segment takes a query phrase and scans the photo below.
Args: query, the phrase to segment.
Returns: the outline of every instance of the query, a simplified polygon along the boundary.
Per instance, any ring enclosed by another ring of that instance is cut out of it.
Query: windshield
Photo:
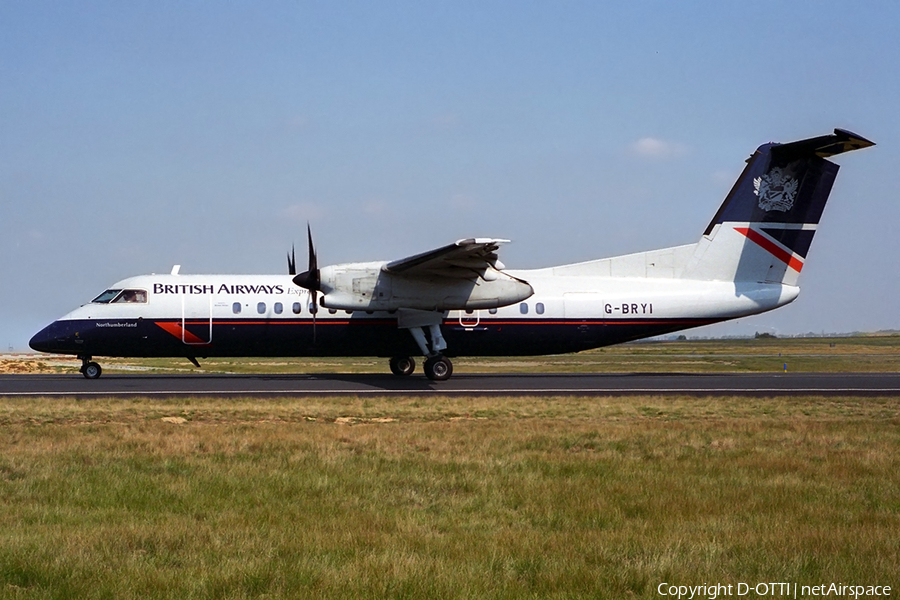
[[[105,291],[101,294],[92,300],[92,303],[108,303],[112,301],[121,291],[120,289],[110,289]]]

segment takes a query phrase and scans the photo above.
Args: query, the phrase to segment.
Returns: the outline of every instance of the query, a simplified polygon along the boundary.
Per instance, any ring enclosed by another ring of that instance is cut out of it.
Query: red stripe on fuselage
[[[799,273],[803,266],[803,262],[777,245],[767,237],[755,230],[743,227],[734,227],[736,231],[742,234]]]
[[[189,331],[183,328],[179,322],[158,322],[157,320],[156,325],[183,342],[194,345],[209,345],[207,342]]]
[[[565,325],[570,326],[593,325],[657,325],[661,324],[678,325],[689,327],[704,325],[717,322],[717,319],[699,318],[661,318],[651,317],[640,319],[575,318],[535,319],[534,318],[504,319],[482,317],[479,324],[462,324],[456,319],[447,319],[442,322],[442,326],[453,327],[519,326],[524,325],[544,326]],[[215,327],[230,326],[298,326],[313,327],[313,319],[306,319],[234,320],[214,320]],[[327,320],[321,319],[316,322],[320,326],[397,326],[396,320],[372,319],[362,319],[354,321],[344,319],[338,320]],[[154,322],[160,327],[180,340],[184,331],[186,340],[191,343],[205,343],[199,337],[182,328],[180,320],[171,322]],[[209,321],[190,322],[187,324],[208,326]]]

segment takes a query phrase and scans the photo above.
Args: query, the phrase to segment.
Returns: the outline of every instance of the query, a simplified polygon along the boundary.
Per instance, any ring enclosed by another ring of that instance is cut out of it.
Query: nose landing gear
[[[78,356],[82,360],[82,364],[80,371],[85,378],[90,379],[96,379],[100,377],[102,373],[102,367],[97,363],[92,361],[90,356]]]

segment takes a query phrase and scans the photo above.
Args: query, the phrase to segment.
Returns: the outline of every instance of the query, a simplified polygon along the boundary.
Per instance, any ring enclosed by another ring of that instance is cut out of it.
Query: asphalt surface
[[[419,373],[405,378],[387,374],[249,375],[133,375],[107,374],[96,380],[88,380],[79,375],[0,375],[0,396],[38,396],[117,397],[140,396],[168,397],[181,396],[243,396],[390,395],[510,395],[524,396],[573,395],[746,395],[761,396],[806,395],[842,395],[871,396],[900,394],[900,373],[753,374],[459,374],[444,382],[432,382]]]

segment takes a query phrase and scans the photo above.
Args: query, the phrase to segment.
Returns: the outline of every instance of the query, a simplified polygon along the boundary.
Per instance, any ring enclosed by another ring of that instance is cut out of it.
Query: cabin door
[[[460,325],[467,329],[473,329],[479,325],[480,321],[480,311],[475,310],[473,311],[460,311],[459,321]]]
[[[182,340],[185,345],[209,345],[212,341],[213,329],[212,306],[213,294],[181,294],[182,320]]]

